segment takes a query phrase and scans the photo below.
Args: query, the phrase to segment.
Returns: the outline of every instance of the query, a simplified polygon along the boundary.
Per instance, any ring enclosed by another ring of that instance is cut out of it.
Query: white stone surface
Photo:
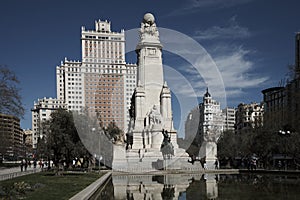
[[[135,90],[134,102],[134,115],[131,120],[132,126],[128,133],[128,138],[132,138],[132,143],[126,151],[120,149],[120,146],[115,146],[114,151],[115,157],[113,163],[113,170],[140,171],[153,171],[166,168],[173,169],[180,169],[184,168],[201,170],[202,168],[198,166],[192,166],[192,164],[187,162],[188,156],[184,149],[179,149],[177,142],[177,131],[174,129],[173,124],[171,98],[171,92],[164,80],[162,60],[162,46],[159,40],[159,34],[155,22],[155,17],[151,14],[147,13],[144,17],[140,30],[140,40],[137,46],[136,51],[138,56],[137,69],[137,86]],[[163,131],[167,131],[170,141],[174,148],[174,154],[170,160],[163,162],[163,158],[161,148],[164,138]]]

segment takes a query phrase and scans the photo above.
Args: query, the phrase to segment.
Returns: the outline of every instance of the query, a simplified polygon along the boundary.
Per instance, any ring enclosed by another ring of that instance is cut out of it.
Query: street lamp
[[[284,152],[285,150],[284,160],[285,170],[287,170],[287,138],[285,137],[290,136],[290,131],[288,130],[279,130],[279,131],[278,133],[284,137]]]
[[[99,171],[98,171],[100,174],[100,169],[101,163],[100,162],[102,159],[102,155],[100,155],[101,151],[101,147],[100,149],[101,145],[100,134],[99,132],[98,137],[99,135],[98,140],[98,155],[96,154],[94,154],[95,159],[99,158],[98,159],[98,165],[99,169],[98,167]],[[92,130],[93,134],[94,132],[95,134],[96,128],[93,127]],[[95,163],[96,165],[96,160]]]

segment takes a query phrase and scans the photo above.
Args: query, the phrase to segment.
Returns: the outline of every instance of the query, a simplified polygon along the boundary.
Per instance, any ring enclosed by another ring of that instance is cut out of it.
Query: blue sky
[[[106,1],[88,0],[84,1],[44,0],[2,0],[0,8],[0,64],[6,65],[16,73],[21,82],[20,86],[24,104],[27,112],[21,122],[21,128],[31,128],[31,115],[30,110],[33,106],[33,102],[39,98],[56,96],[55,67],[66,57],[73,60],[81,60],[80,36],[81,26],[85,26],[88,29],[94,29],[94,21],[99,19],[112,21],[112,31],[128,30],[139,27],[144,13],[151,12],[155,15],[157,26],[175,30],[187,35],[195,40],[205,48],[215,62],[223,78],[226,91],[228,106],[237,106],[239,102],[249,103],[253,101],[258,102],[262,100],[261,90],[269,87],[278,86],[279,81],[285,77],[288,71],[287,64],[294,64],[294,33],[300,31],[300,2],[296,0],[283,1],[279,0],[189,0],[182,1],[178,0],[142,0],[118,1],[114,0]],[[165,64],[183,69],[188,64],[182,60],[179,63],[177,58],[167,53],[163,56]],[[197,95],[201,97],[205,91],[205,84],[197,84],[197,78],[191,83],[195,86]],[[134,56],[128,56],[128,62],[134,62]],[[217,98],[219,94],[211,94]],[[200,79],[199,83],[204,83]]]

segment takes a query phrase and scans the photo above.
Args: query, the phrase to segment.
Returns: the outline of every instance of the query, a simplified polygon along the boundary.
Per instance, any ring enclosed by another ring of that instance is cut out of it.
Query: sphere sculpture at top
[[[154,16],[152,16],[154,15],[150,13],[146,13],[144,16],[143,21],[145,23],[147,23],[151,25],[154,24],[155,20]]]

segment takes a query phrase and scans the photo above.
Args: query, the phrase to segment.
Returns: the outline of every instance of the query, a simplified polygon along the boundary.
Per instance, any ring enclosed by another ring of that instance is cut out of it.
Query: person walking
[[[204,169],[205,171],[207,168],[207,163],[205,161],[203,165]]]
[[[215,161],[215,169],[218,169],[219,168],[219,164],[217,158]]]
[[[23,171],[23,166],[24,162],[23,164],[23,158],[20,163],[21,171],[22,173]]]
[[[28,163],[29,162],[25,159],[24,161],[25,171],[27,171]]]

